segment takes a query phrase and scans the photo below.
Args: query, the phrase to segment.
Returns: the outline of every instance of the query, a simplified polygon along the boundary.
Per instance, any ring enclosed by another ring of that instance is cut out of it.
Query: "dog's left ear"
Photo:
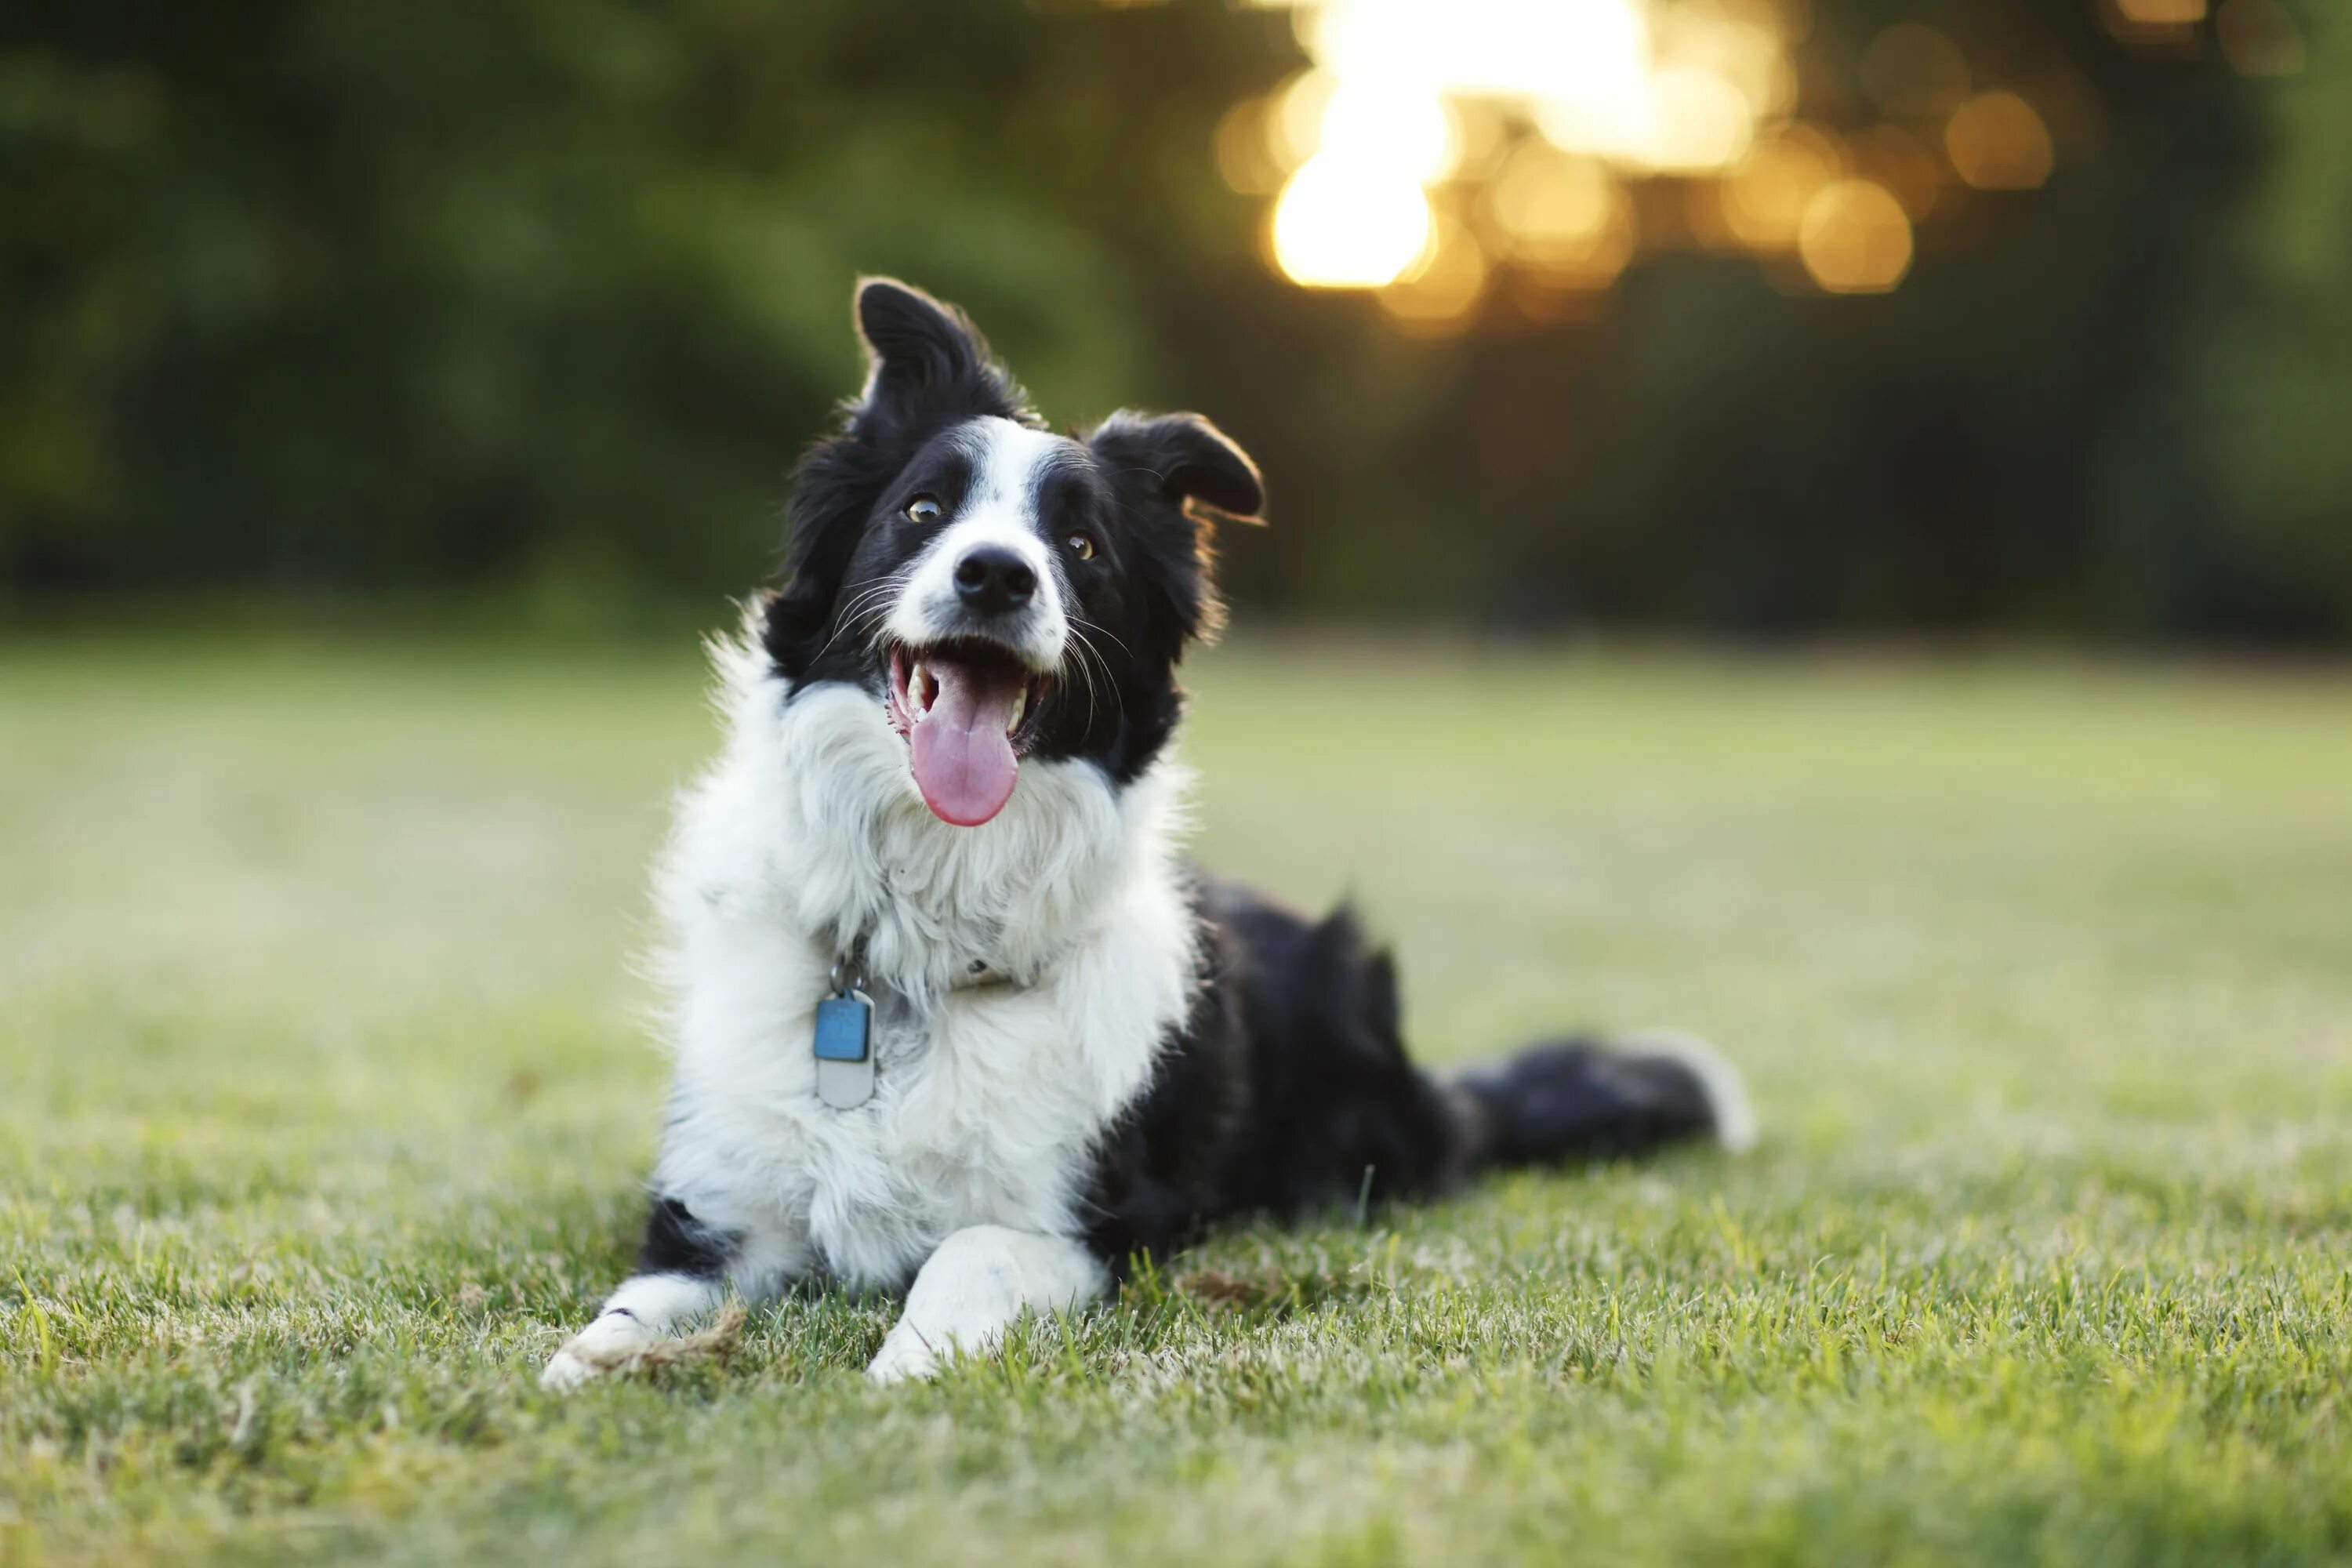
[[[963,311],[896,279],[870,276],[858,280],[853,311],[869,362],[869,378],[854,413],[854,425],[867,434],[919,433],[943,423],[984,416],[1024,419],[1024,395]]]
[[[1143,476],[1154,486],[1159,496],[1180,506],[1193,499],[1236,521],[1261,521],[1265,499],[1258,469],[1246,454],[1208,420],[1193,413],[1148,416],[1122,412],[1105,419],[1087,442],[1123,489],[1129,478]]]
[[[891,278],[859,279],[852,312],[869,368],[864,387],[845,406],[842,427],[812,446],[798,468],[787,511],[788,531],[782,585],[766,602],[764,640],[779,671],[796,681],[831,640],[830,628],[844,579],[866,519],[890,479],[925,439],[950,425],[988,415],[1033,423],[1021,390],[961,310]]]

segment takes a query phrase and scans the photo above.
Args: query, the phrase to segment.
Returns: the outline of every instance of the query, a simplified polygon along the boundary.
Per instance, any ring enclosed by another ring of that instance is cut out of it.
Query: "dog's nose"
[[[1034,571],[1016,552],[1001,545],[980,545],[964,554],[956,565],[955,581],[960,598],[968,608],[980,615],[994,615],[1019,608],[1030,600],[1037,584]]]

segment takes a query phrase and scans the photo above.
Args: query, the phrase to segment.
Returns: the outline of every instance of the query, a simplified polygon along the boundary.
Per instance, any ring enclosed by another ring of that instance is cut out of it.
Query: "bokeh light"
[[[1475,311],[1486,291],[1490,273],[1489,262],[1476,237],[1465,226],[1448,217],[1435,222],[1427,252],[1398,281],[1381,289],[1379,296],[1382,308],[1408,328],[1450,330]]]
[[[1842,294],[1882,291],[1907,276],[1919,225],[1985,223],[1982,210],[1946,199],[1955,187],[2018,192],[2046,185],[2056,167],[2059,126],[2069,145],[2096,146],[2097,121],[2080,82],[2049,70],[2031,78],[2034,103],[1971,63],[1963,16],[1941,13],[1950,28],[1904,19],[1856,37],[1812,37],[1808,0],[1251,0],[1286,10],[1311,63],[1265,96],[1231,110],[1216,129],[1217,165],[1234,191],[1277,197],[1267,255],[1276,270],[1302,286],[1377,291],[1399,322],[1466,324],[1497,294],[1518,300],[1606,287],[1645,249],[1682,248],[1753,257],[1775,279]],[[2282,75],[2303,67],[2303,33],[2276,0],[2086,0],[2120,36],[2160,40],[2211,19],[2210,41],[2244,75]]]
[[[1585,103],[1616,113],[1639,104],[1650,67],[1647,6],[1639,0],[1306,0],[1298,13],[1300,39],[1317,64],[1346,79],[1416,82],[1433,91],[1533,102]]]
[[[2131,25],[2147,27],[2176,27],[2191,26],[2204,19],[2208,10],[2207,0],[2111,0],[2122,19]]]
[[[1334,154],[1310,158],[1287,182],[1276,206],[1273,223],[1274,253],[1284,273],[1301,285],[1328,288],[1379,288],[1398,279],[1420,258],[1431,236],[1432,216],[1425,193],[1410,174]]]
[[[1895,289],[1909,268],[1914,250],[1911,225],[1901,204],[1885,188],[1867,180],[1848,179],[1823,187],[1809,201],[1800,229],[1799,250],[1809,276],[1825,291],[1842,294],[1881,293]]]
[[[1834,142],[1817,128],[1797,123],[1784,128],[1760,142],[1722,183],[1718,191],[1721,216],[1731,234],[1747,246],[1760,251],[1785,250],[1794,246],[1808,205],[1822,189],[1843,176],[1842,158]]]
[[[1944,165],[1922,141],[1899,126],[1889,124],[1874,127],[1853,137],[1846,145],[1854,171],[1887,188],[1901,203],[1915,224],[1927,217],[1937,203],[1944,182]]]
[[[1564,152],[1542,141],[1523,143],[1510,157],[1488,193],[1491,213],[1513,256],[1551,267],[1579,264],[1605,238],[1619,195],[1613,180],[1598,160]]]
[[[2291,13],[2277,0],[2226,0],[2214,16],[2215,34],[2223,57],[2235,71],[2251,76],[2285,76],[2302,71],[2306,55],[2301,31]]]
[[[1244,195],[1268,195],[1278,192],[1288,171],[1274,153],[1271,106],[1268,99],[1251,98],[1235,105],[1222,117],[1214,136],[1215,158],[1220,174],[1231,188]]]
[[[1293,20],[1314,66],[1281,88],[1254,118],[1232,118],[1219,130],[1219,165],[1234,189],[1260,193],[1274,168],[1291,172],[1276,207],[1274,257],[1286,277],[1313,287],[1382,288],[1412,274],[1401,311],[1447,292],[1436,280],[1423,284],[1412,258],[1445,271],[1432,257],[1473,252],[1452,245],[1432,251],[1428,190],[1471,167],[1511,186],[1486,205],[1500,229],[1490,244],[1465,229],[1483,279],[1489,249],[1582,279],[1633,226],[1611,169],[1634,176],[1716,174],[1745,158],[1763,123],[1794,106],[1797,83],[1775,0],[1687,0],[1670,6],[1633,0],[1298,0]],[[1542,144],[1563,156],[1547,163],[1528,152]],[[1532,127],[1542,142],[1521,135],[1513,153],[1514,126]],[[1471,272],[1465,262],[1454,268],[1454,293]],[[1623,258],[1601,269],[1613,278]]]
[[[1444,99],[1428,93],[1387,85],[1342,81],[1323,106],[1318,155],[1374,164],[1425,184],[1451,174],[1460,154],[1460,138]]]
[[[1661,172],[1693,173],[1722,169],[1737,162],[1753,142],[1757,107],[1727,75],[1704,66],[1675,66],[1658,71],[1651,81],[1648,115],[1638,147],[1638,160]]]
[[[1945,135],[1946,149],[1955,170],[1969,185],[1986,190],[2033,189],[2047,182],[2054,158],[2050,136],[2038,112],[2013,91],[1993,91],[1971,99],[1954,112]]]
[[[1629,263],[1640,240],[1640,228],[1632,201],[1622,187],[1612,183],[1609,187],[1609,203],[1601,226],[1588,244],[1575,250],[1532,255],[1524,258],[1530,279],[1544,290],[1588,292],[1608,289]]]
[[[1339,86],[1338,79],[1328,71],[1314,68],[1293,76],[1274,96],[1276,110],[1269,125],[1271,151],[1285,168],[1294,170],[1304,164],[1319,149],[1325,112]]]

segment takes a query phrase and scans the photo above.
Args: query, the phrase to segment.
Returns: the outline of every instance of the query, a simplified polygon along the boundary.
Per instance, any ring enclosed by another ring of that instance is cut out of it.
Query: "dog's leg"
[[[1078,1240],[982,1225],[950,1234],[922,1266],[909,1292],[904,1311],[867,1370],[867,1378],[881,1384],[932,1376],[944,1361],[958,1353],[986,1353],[1001,1343],[1005,1330],[1025,1311],[1045,1312],[1073,1308],[1097,1300],[1108,1285],[1108,1273],[1095,1255]]]
[[[555,1352],[541,1375],[542,1387],[568,1391],[622,1361],[632,1348],[663,1338],[683,1321],[710,1310],[725,1294],[730,1275],[748,1291],[770,1295],[793,1275],[792,1257],[798,1249],[790,1237],[759,1231],[750,1235],[703,1226],[677,1198],[657,1198],[652,1205],[638,1258],[638,1271],[607,1299],[598,1317]]]
[[[642,1274],[628,1279],[608,1298],[599,1316],[556,1352],[542,1373],[541,1387],[560,1391],[572,1389],[621,1360],[630,1349],[665,1337],[677,1323],[711,1310],[725,1293],[725,1279],[677,1274]]]

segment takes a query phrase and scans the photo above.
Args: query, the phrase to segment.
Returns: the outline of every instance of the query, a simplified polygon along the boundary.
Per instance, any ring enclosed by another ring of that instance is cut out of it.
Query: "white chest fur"
[[[793,700],[753,654],[730,647],[719,655],[730,736],[719,762],[686,795],[658,881],[677,1065],[656,1185],[708,1224],[740,1233],[743,1283],[765,1285],[814,1268],[856,1284],[898,1285],[948,1234],[971,1225],[1070,1235],[1097,1136],[1147,1082],[1153,1058],[1186,1006],[1193,970],[1189,921],[1172,859],[1178,778],[1166,764],[1120,792],[1088,763],[1027,763],[1006,810],[979,829],[948,826],[925,809],[877,701],[849,687],[814,687]],[[838,1110],[816,1100],[811,1048],[814,1016],[837,946],[856,935],[877,994],[876,1094],[866,1105]],[[954,981],[979,961],[1006,983],[956,990]]]

